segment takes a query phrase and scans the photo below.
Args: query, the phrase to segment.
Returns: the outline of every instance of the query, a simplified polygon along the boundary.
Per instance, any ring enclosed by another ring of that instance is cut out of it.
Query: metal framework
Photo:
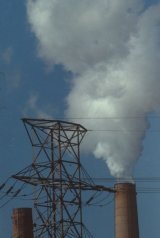
[[[56,120],[32,119],[26,118],[22,119],[34,151],[33,152],[33,163],[12,177],[34,186],[34,196],[33,200],[34,206],[34,230],[35,238],[43,237],[44,238],[81,238],[90,237],[89,233],[87,234],[82,221],[82,190],[89,190],[115,192],[111,189],[96,185],[90,180],[82,180],[82,176],[87,176],[80,162],[80,144],[87,131],[84,127],[79,124]]]

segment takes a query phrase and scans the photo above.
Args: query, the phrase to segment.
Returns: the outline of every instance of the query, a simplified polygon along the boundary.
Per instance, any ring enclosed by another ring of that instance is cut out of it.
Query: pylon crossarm
[[[68,189],[78,189],[85,190],[104,191],[108,192],[115,193],[115,189],[107,187],[100,185],[95,185],[89,184],[85,182],[70,182],[66,180],[61,179],[63,180],[55,179],[53,182],[51,179],[45,178],[41,178],[35,177],[35,178],[28,176],[19,176],[13,175],[12,177],[15,179],[20,180],[24,182],[28,183],[35,186],[39,185],[40,186],[48,186],[56,188],[60,188],[60,186],[63,186],[63,188]]]

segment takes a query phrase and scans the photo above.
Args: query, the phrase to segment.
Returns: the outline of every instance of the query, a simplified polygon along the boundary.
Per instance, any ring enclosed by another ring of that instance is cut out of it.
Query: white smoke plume
[[[72,82],[72,88],[67,98],[68,107],[66,112],[66,116],[72,118],[85,118],[77,120],[89,129],[97,130],[97,132],[91,132],[86,143],[86,150],[92,151],[97,158],[102,158],[106,161],[112,175],[116,177],[132,177],[135,163],[142,153],[142,143],[148,126],[147,115],[160,107],[160,69],[159,65],[160,59],[160,4],[145,8],[142,0],[44,0],[28,0],[27,5],[28,18],[32,29],[38,40],[38,52],[40,57],[53,64],[62,64],[66,70],[72,71],[75,76]]]

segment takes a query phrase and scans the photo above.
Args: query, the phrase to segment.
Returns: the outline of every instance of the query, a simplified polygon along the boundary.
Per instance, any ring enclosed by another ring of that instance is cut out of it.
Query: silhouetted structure
[[[56,120],[32,119],[25,119],[23,121],[28,135],[33,148],[33,159],[32,164],[12,177],[14,178],[30,184],[35,188],[33,202],[34,200],[34,234],[35,238],[43,237],[56,238],[74,238],[91,237],[90,233],[86,230],[82,220],[82,190],[114,192],[112,189],[101,186],[95,185],[89,177],[80,162],[80,144],[87,131],[84,127],[79,124]],[[88,201],[88,205],[93,198],[93,195]],[[82,180],[82,175],[87,179]]]
[[[15,208],[17,209],[13,209],[12,220],[12,224],[13,228],[12,229],[13,235],[12,233],[12,238],[33,238],[33,228],[32,213],[32,209],[30,208]]]
[[[135,184],[129,183],[119,183],[115,185],[115,238],[139,238],[138,215],[137,212],[136,189]]]

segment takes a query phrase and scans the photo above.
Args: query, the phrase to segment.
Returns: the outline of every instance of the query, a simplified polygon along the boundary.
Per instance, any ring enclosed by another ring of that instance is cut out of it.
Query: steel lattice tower
[[[32,145],[34,149],[34,155],[32,164],[16,176],[20,179],[35,186],[36,190],[39,188],[35,197],[34,196],[35,226],[35,233],[36,237],[50,237],[57,238],[70,237],[79,238],[83,236],[82,214],[81,203],[81,177],[80,154],[80,144],[86,132],[85,128],[78,124],[61,121],[29,119],[23,119],[23,121]]]
[[[113,193],[113,190],[102,186],[96,186],[91,182],[82,181],[83,168],[80,162],[80,145],[84,136],[87,131],[84,127],[79,124],[56,120],[30,119],[24,118],[26,119],[22,119],[33,148],[33,159],[32,164],[13,176],[13,178],[20,180],[33,186],[35,191],[33,200],[34,210],[34,230],[35,238],[81,238],[90,237],[89,232],[87,236],[82,220],[82,190],[108,191]]]

